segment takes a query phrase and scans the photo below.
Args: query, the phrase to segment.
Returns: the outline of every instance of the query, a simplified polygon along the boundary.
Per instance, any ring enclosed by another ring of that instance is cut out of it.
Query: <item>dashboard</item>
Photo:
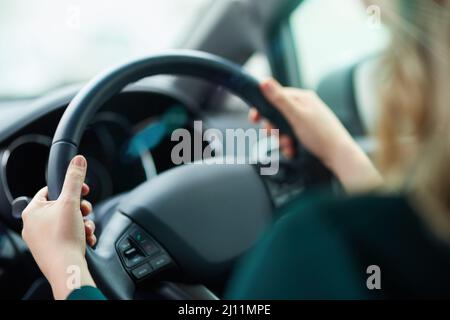
[[[166,112],[176,112],[180,118],[185,119],[184,128],[193,133],[193,119],[199,119],[191,102],[175,93],[154,88],[137,86],[128,88],[114,97],[103,106],[89,125],[80,144],[79,153],[84,155],[88,161],[88,169],[86,181],[90,186],[91,191],[87,198],[95,205],[103,200],[130,190],[154,176],[175,166],[170,159],[170,153],[175,142],[171,141],[169,132],[162,133],[158,129]],[[32,107],[33,113],[28,110],[27,117],[19,122],[8,133],[9,123],[3,123],[4,128],[0,127],[0,136],[11,133],[0,142],[0,214],[7,220],[11,220],[11,205],[14,199],[23,196],[31,197],[41,188],[46,185],[47,162],[53,134],[64,111],[76,91],[44,99]],[[142,134],[152,135],[152,131],[157,133],[151,145],[134,147]],[[12,125],[20,116],[12,117]]]

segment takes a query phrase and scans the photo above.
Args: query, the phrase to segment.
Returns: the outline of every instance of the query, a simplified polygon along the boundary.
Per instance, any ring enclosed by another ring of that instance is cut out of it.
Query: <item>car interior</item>
[[[39,270],[21,236],[20,208],[41,188],[48,184],[52,198],[58,197],[64,177],[63,166],[77,153],[84,155],[89,163],[86,181],[92,190],[87,198],[94,206],[92,217],[96,224],[97,246],[87,253],[88,263],[97,283],[107,297],[113,299],[221,299],[234,266],[255,243],[274,219],[276,210],[291,199],[316,188],[327,188],[337,193],[342,192],[338,182],[306,152],[298,161],[280,160],[280,171],[274,176],[259,176],[251,165],[236,166],[204,165],[175,165],[169,156],[176,142],[166,133],[155,135],[154,127],[170,114],[181,120],[180,125],[193,135],[198,133],[193,121],[202,120],[205,129],[216,128],[220,130],[259,127],[248,121],[248,107],[254,107],[283,130],[284,123],[270,107],[266,109],[257,87],[257,79],[272,76],[287,86],[314,89],[332,109],[369,155],[377,145],[368,137],[377,119],[370,106],[377,102],[371,95],[370,73],[376,68],[377,56],[384,43],[379,35],[342,35],[342,30],[364,22],[364,12],[354,1],[349,0],[349,17],[333,17],[343,24],[334,30],[313,24],[303,31],[301,22],[326,9],[327,0],[239,0],[235,1],[203,1],[193,23],[184,29],[177,43],[168,45],[168,49],[136,59],[121,60],[115,67],[93,73],[91,78],[75,83],[64,83],[35,96],[0,99],[0,289],[0,298],[52,300],[51,288]],[[348,52],[335,44],[354,40]],[[144,148],[132,149],[133,141],[147,140]],[[367,47],[361,39],[375,43],[370,51],[359,49]],[[313,49],[307,44],[313,39],[318,43]]]

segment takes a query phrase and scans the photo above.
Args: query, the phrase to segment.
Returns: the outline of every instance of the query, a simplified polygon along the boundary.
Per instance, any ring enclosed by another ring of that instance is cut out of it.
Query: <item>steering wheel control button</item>
[[[137,242],[141,241],[143,237],[143,232],[136,227],[135,227],[129,232],[131,239],[132,239]]]
[[[147,256],[151,256],[161,251],[159,247],[156,243],[151,237],[141,230],[137,228],[133,228],[130,234],[130,239],[138,246],[143,250]]]
[[[159,269],[164,267],[170,264],[171,262],[171,260],[168,255],[164,254],[152,259],[150,262],[151,266],[155,269]]]
[[[125,262],[128,267],[133,267],[142,262],[145,258],[144,256],[140,254],[137,254],[129,258],[127,258],[126,257]]]
[[[146,263],[132,270],[132,273],[134,277],[138,280],[139,280],[145,277],[150,274],[153,270],[152,266],[148,263]]]
[[[130,258],[132,257],[138,253],[137,249],[133,247],[130,247],[130,248],[124,251],[124,253],[125,257]]]
[[[131,234],[131,238],[137,243],[141,245],[151,240],[150,239],[145,233],[138,229],[134,229]]]
[[[147,239],[145,242],[141,243],[141,246],[145,253],[149,256],[151,256],[159,252],[160,250],[159,248],[153,240]]]
[[[124,252],[131,248],[131,244],[129,240],[128,239],[124,239],[119,243],[118,247],[120,252]]]
[[[136,225],[132,225],[119,240],[116,245],[116,249],[126,270],[135,281],[139,281],[150,276],[155,271],[161,271],[167,267],[173,265],[173,261],[168,254],[155,239]]]

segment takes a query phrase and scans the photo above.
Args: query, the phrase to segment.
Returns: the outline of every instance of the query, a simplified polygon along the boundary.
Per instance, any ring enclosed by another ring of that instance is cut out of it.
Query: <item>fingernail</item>
[[[86,161],[84,157],[80,156],[76,156],[72,161],[73,165],[83,168],[86,167]]]

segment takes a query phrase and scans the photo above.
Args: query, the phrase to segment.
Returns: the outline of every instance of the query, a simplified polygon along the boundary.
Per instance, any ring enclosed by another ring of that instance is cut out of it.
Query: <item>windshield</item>
[[[20,98],[40,95],[54,88],[69,84],[85,81],[103,69],[127,59],[165,49],[174,47],[202,10],[210,0],[55,0],[1,0],[0,5],[0,98]]]

